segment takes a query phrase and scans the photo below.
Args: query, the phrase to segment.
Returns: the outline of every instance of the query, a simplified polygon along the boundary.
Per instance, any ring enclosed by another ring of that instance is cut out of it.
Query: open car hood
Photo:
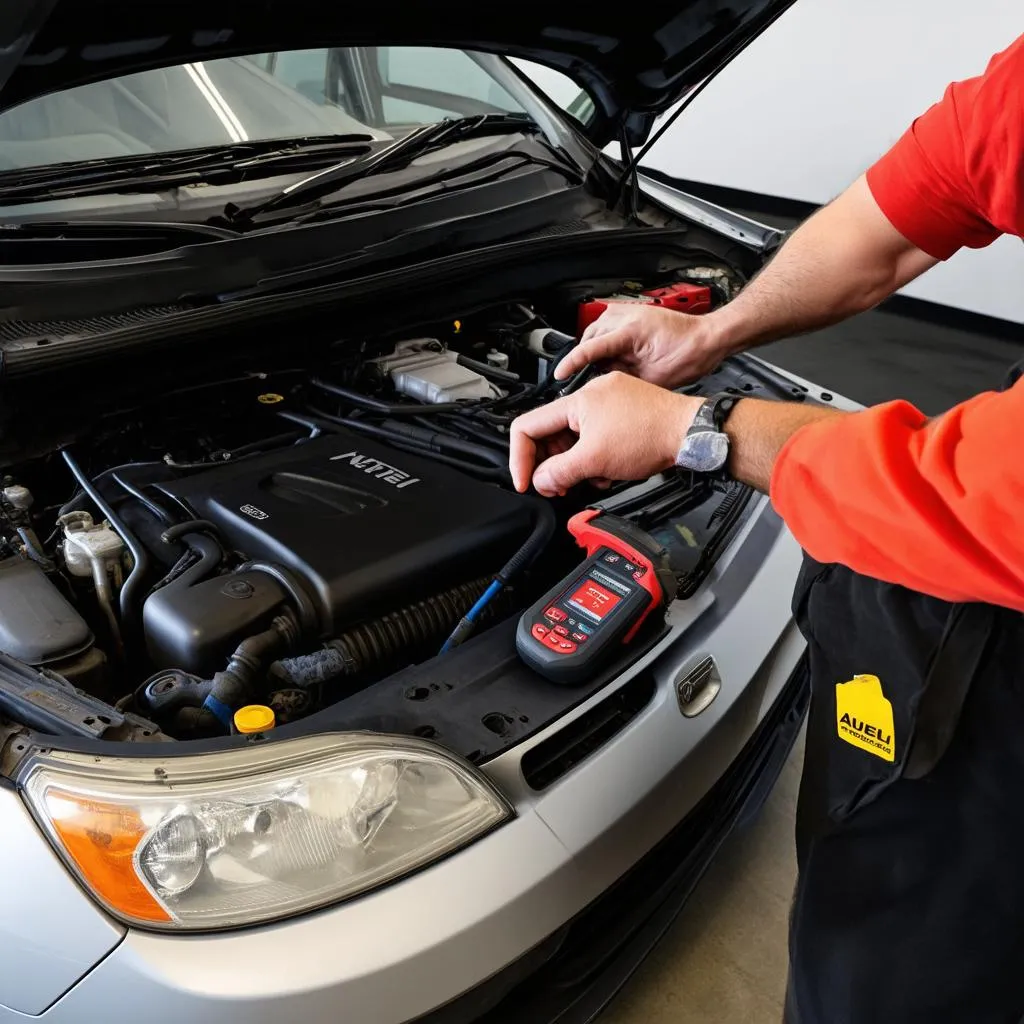
[[[650,3],[624,9],[617,5],[521,2],[497,12],[489,5],[342,3],[323,0],[1,0],[0,5],[0,111],[37,96],[94,81],[158,67],[268,51],[339,45],[433,45],[502,53],[549,65],[568,75],[589,93],[598,111],[590,133],[601,144],[626,129],[634,146],[644,140],[655,118],[729,58],[791,4],[794,0],[677,0],[673,4]]]

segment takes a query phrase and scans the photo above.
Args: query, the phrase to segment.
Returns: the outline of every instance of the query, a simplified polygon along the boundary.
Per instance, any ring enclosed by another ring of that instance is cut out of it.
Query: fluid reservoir
[[[234,729],[238,734],[255,734],[265,732],[275,727],[275,715],[272,708],[262,705],[247,705],[236,710],[233,717]]]

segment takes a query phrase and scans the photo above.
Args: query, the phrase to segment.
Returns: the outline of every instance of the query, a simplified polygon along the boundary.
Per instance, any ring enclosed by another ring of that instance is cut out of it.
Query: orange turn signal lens
[[[114,911],[141,921],[168,922],[172,918],[145,886],[135,871],[133,857],[136,849],[148,830],[138,813],[132,808],[101,801],[51,786],[46,793],[46,802],[55,833],[84,880]]]

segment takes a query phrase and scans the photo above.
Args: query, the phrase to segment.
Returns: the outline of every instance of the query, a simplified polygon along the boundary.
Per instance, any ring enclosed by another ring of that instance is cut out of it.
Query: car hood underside
[[[549,65],[567,74],[590,93],[599,112],[590,134],[612,136],[626,130],[635,145],[648,134],[654,118],[725,62],[789,6],[794,0],[682,0],[674,5],[650,4],[624,13],[619,7],[571,3],[519,4],[502,19],[485,6],[455,5],[447,15],[442,5],[324,4],[321,0],[145,0],[6,0],[0,7],[0,111],[37,96],[98,80],[157,67],[265,51],[329,45],[428,45],[503,53]]]

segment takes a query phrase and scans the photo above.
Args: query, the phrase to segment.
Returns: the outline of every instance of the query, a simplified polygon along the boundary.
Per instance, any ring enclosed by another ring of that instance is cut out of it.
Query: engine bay
[[[142,742],[197,740],[230,734],[237,708],[255,704],[272,708],[278,727],[327,711],[350,728],[407,728],[388,711],[383,680],[400,679],[403,695],[449,686],[464,646],[507,666],[514,650],[508,625],[522,608],[566,573],[582,557],[563,527],[570,516],[593,504],[629,519],[666,544],[684,599],[694,592],[740,520],[750,491],[675,471],[639,484],[588,485],[551,502],[513,491],[507,468],[509,426],[517,414],[586,384],[593,369],[559,383],[553,367],[608,301],[655,302],[698,314],[728,301],[743,282],[738,272],[710,261],[656,280],[587,282],[426,324],[418,332],[339,341],[316,367],[253,369],[167,393],[138,406],[106,414],[72,445],[7,469],[0,490],[0,750],[29,728],[52,734]],[[762,369],[723,368],[721,380],[700,382],[693,389],[787,390]],[[504,584],[467,627],[465,623],[497,577]]]

